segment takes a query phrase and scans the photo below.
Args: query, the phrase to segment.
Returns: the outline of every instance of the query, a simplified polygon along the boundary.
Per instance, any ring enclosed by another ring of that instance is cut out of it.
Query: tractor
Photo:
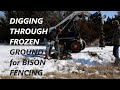
[[[63,31],[59,34],[58,35],[56,38],[57,41],[58,39],[59,43],[55,43],[55,49],[57,52],[59,48],[61,48],[61,52],[64,51],[68,53],[65,54],[67,55],[71,55],[68,52],[77,53],[81,52],[80,51],[85,49],[86,45],[86,44],[85,40],[82,39],[80,33],[80,28],[76,28],[79,26],[77,24],[79,20],[83,20],[83,19],[87,20],[91,20],[91,23],[95,22],[99,22],[100,24],[101,34],[100,39],[101,37],[100,42],[100,47],[104,47],[103,38],[104,38],[103,35],[103,24],[102,20],[103,18],[98,11],[97,13],[96,13],[92,15],[89,13],[85,11],[75,11],[55,26],[50,28],[49,31],[53,31],[51,30],[58,28],[56,27],[60,27],[62,30]],[[60,47],[57,46],[59,45]],[[63,56],[62,53],[61,55]]]
[[[90,15],[90,14],[86,12],[82,11],[76,11],[74,12],[67,17],[58,24],[55,26],[50,28],[50,31],[56,28],[56,27],[60,27],[62,30],[62,31],[56,38],[58,41],[59,39],[59,44],[63,45],[64,47],[65,52],[67,50],[69,52],[75,53],[79,53],[80,51],[85,49],[86,43],[81,37],[80,34],[78,27],[77,29],[77,24],[78,20],[82,19],[86,19],[84,18]],[[55,47],[56,51],[57,50],[57,46],[58,46],[56,42]]]

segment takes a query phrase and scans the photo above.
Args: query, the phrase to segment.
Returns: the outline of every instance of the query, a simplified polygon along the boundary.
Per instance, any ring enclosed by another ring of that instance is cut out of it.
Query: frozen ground
[[[23,64],[15,65],[13,67],[13,64],[10,68],[10,60],[13,59],[13,61],[20,61],[20,63],[23,59],[32,60],[44,60],[43,57],[45,56],[40,56],[34,57],[19,55],[10,55],[10,50],[13,49],[44,49],[45,51],[45,46],[14,46],[0,45],[0,75],[4,76],[8,75],[9,77],[10,71],[10,70],[15,69],[22,70],[26,70],[41,69],[43,70],[43,76],[33,76],[39,78],[40,78],[44,77],[44,73],[45,74],[49,72],[55,72],[64,73],[76,71],[77,73],[77,69],[76,66],[83,65],[90,67],[90,66],[101,65],[105,65],[111,62],[114,62],[114,58],[112,54],[112,51],[113,47],[106,46],[106,47],[102,49],[98,47],[90,47],[86,48],[82,51],[79,53],[72,53],[72,55],[73,59],[71,60],[57,60],[57,61],[53,59],[49,60],[46,60],[46,61],[45,65],[21,65]]]

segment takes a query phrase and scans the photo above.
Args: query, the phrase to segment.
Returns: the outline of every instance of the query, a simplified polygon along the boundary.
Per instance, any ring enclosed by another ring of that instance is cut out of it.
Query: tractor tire
[[[76,41],[73,41],[71,44],[70,48],[71,48],[72,53],[79,53],[81,50],[81,46],[80,42]]]
[[[86,46],[86,43],[83,39],[82,42],[81,50],[84,50]]]

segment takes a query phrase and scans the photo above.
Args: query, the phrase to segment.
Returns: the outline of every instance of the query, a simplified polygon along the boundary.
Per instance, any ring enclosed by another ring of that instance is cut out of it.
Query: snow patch
[[[70,72],[68,73],[74,72],[83,73],[85,72],[81,70],[77,70],[77,66],[82,65],[84,65],[88,67],[97,65],[102,64],[102,65],[112,62],[114,62],[114,56],[112,55],[112,51],[113,47],[106,47],[102,49],[101,49],[98,47],[90,47],[86,48],[82,51],[79,53],[71,53],[73,58],[74,59],[68,60],[57,60],[57,61],[53,59],[49,60],[46,60],[46,61],[45,65],[31,65],[33,66],[28,65],[24,66],[25,65],[11,66],[11,67],[9,66],[11,58],[12,59],[16,61],[22,61],[23,59],[36,60],[34,59],[40,60],[44,60],[43,57],[40,56],[36,57],[28,57],[21,55],[17,56],[19,55],[14,56],[10,55],[10,50],[13,49],[43,49],[45,50],[45,46],[14,46],[0,45],[0,75],[9,75],[10,71],[10,70],[15,69],[24,70],[37,69],[41,69],[43,70],[43,74],[45,74],[49,72],[55,72],[66,73]],[[98,55],[93,56],[89,55],[89,52],[94,52]],[[36,76],[34,77],[41,78],[42,78],[42,76]],[[95,73],[98,74],[100,73],[96,71]],[[115,72],[117,72],[116,70]],[[44,78],[44,75],[43,76]]]

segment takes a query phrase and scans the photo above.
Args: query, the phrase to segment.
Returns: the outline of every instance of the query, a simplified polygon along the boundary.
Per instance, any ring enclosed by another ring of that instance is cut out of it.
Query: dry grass
[[[74,72],[63,73],[65,74],[58,72],[50,72],[43,75],[45,76],[41,79],[120,79],[120,67],[116,67],[112,65],[100,66],[102,65],[92,67],[88,67],[80,65],[81,66],[77,66],[77,68],[78,72],[72,71]],[[0,79],[39,79],[31,76],[24,76],[20,78],[13,76],[0,76]]]
[[[54,77],[50,77],[50,79],[120,79],[120,67],[116,67],[111,65],[108,65],[104,66],[100,66],[90,67],[80,66],[78,67],[78,71],[82,71],[80,70],[84,71],[84,73],[76,72],[69,73],[63,74],[62,74],[58,72],[53,72],[45,74],[45,76],[49,78],[49,76],[51,75]]]
[[[1,74],[0,79],[37,79],[37,78],[30,76],[22,76],[22,77],[10,76],[6,75],[8,76],[2,76]]]
[[[13,76],[7,76],[9,75],[4,76],[2,75],[1,74],[0,79],[17,79],[17,77]]]

